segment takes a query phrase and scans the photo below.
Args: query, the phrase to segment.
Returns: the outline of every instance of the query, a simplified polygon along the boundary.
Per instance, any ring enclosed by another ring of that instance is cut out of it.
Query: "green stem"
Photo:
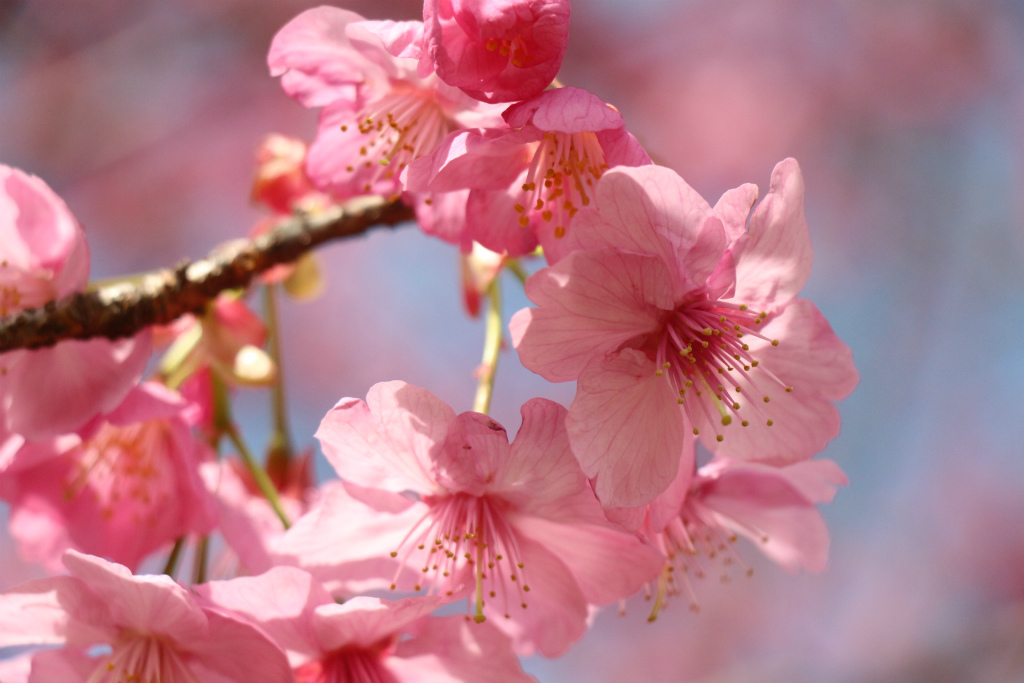
[[[164,569],[162,573],[173,578],[179,560],[184,546],[185,537],[183,536],[176,540],[168,559]]]
[[[510,259],[505,262],[505,268],[514,274],[524,287],[529,276],[529,274],[518,259]]]
[[[478,385],[473,410],[485,414],[489,412],[498,360],[502,339],[502,328],[501,293],[499,279],[495,278],[489,286],[487,291],[490,303],[487,315],[483,357]]]
[[[286,530],[291,526],[280,500],[278,493],[267,473],[254,458],[251,452],[242,440],[233,423],[229,423],[223,432],[228,436],[235,448],[239,453],[257,486],[281,521]]]
[[[277,380],[271,388],[271,394],[274,430],[270,447],[271,457],[282,459],[286,465],[292,454],[292,445],[288,423],[285,395],[277,299],[277,285],[269,284],[263,287],[263,304],[268,332],[268,352],[277,367]]]
[[[200,539],[195,549],[195,555],[193,565],[192,585],[203,584],[206,579],[209,537],[204,535]]]

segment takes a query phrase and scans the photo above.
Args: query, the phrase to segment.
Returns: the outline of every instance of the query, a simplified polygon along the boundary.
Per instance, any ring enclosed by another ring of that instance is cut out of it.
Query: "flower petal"
[[[800,169],[795,159],[786,159],[778,164],[773,171],[769,192],[750,217],[749,230],[745,243],[738,244],[736,249],[737,287],[735,298],[759,310],[771,310],[785,304],[799,293],[809,275],[813,259],[808,227],[804,211],[804,183]]]
[[[540,308],[523,310],[514,315],[510,323],[511,338],[525,367],[553,382],[576,380],[589,359],[618,350],[626,341],[657,331],[663,311],[672,309],[671,286],[668,271],[663,262],[653,258],[611,250],[601,250],[594,252],[575,252],[555,266],[540,271],[527,280],[526,293]]]
[[[683,422],[675,394],[666,378],[656,376],[654,363],[638,351],[627,349],[591,361],[580,375],[576,397],[568,412],[567,427],[572,447],[586,475],[596,479],[595,490],[604,507],[632,507],[648,503],[667,487],[675,477],[683,447]]]

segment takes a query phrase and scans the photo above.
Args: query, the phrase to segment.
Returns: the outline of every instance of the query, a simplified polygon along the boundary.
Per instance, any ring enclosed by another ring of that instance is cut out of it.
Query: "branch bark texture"
[[[222,291],[248,287],[255,276],[274,266],[291,262],[312,249],[328,241],[360,235],[375,226],[393,226],[415,218],[413,210],[398,200],[391,201],[378,197],[362,197],[320,214],[288,218],[272,231],[253,240],[240,239],[220,245],[204,259],[184,262],[175,267],[144,274],[139,282],[113,284],[93,291],[77,293],[38,308],[28,309],[0,320],[0,351],[49,347],[64,339],[119,338],[130,337],[149,326],[169,323],[187,313],[198,313]]]

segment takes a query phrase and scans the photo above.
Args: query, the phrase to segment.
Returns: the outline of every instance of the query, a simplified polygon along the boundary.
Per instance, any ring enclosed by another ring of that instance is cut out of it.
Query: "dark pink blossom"
[[[365,520],[345,518],[344,507],[334,513],[330,499],[286,534],[284,546],[296,550],[321,547],[310,562],[323,573],[332,554],[340,575],[373,553],[388,553],[405,564],[406,572],[397,574],[393,586],[455,595],[463,583],[471,586],[474,620],[493,617],[499,627],[513,635],[518,652],[559,655],[584,634],[589,604],[605,604],[625,597],[657,573],[663,559],[632,535],[608,523],[569,447],[564,425],[565,409],[549,401],[534,398],[522,407],[523,423],[514,443],[510,445],[504,428],[483,414],[467,412],[459,415],[430,392],[398,381],[373,386],[366,400],[343,399],[326,416],[317,434],[327,457],[344,480],[357,486],[351,493],[379,511]],[[348,534],[363,539],[341,544],[324,541],[339,526],[349,526]],[[398,495],[404,492],[415,494],[415,501]]]
[[[499,110],[472,99],[428,73],[420,75],[416,58],[391,56],[378,32],[389,38],[382,22],[365,22],[358,14],[331,7],[321,7],[305,11],[277,32],[267,56],[272,75],[281,76],[284,91],[307,107],[323,107],[317,138],[308,150],[307,171],[316,186],[344,198],[370,193],[392,196],[402,192],[401,172],[414,159],[433,150],[448,133],[461,127],[497,124]]]
[[[277,683],[293,680],[284,652],[261,631],[237,615],[201,606],[190,592],[166,576],[133,576],[125,567],[69,550],[63,561],[71,575],[34,580],[0,595],[0,646],[64,646],[33,654],[31,681],[60,681],[64,683],[109,683],[127,681],[174,683],[234,683]]]
[[[613,169],[597,184],[596,205],[576,217],[576,250],[554,266],[538,272],[527,282],[527,294],[539,308],[518,311],[509,326],[523,365],[552,381],[577,380],[577,392],[566,422],[572,446],[587,476],[596,477],[596,493],[608,508],[645,504],[666,488],[676,475],[685,432],[693,432],[710,450],[741,458],[783,463],[809,458],[838,433],[840,419],[833,402],[850,394],[858,378],[849,352],[811,302],[795,298],[809,274],[812,256],[803,206],[803,182],[797,162],[788,159],[774,168],[770,192],[752,214],[757,188],[749,184],[726,193],[713,209],[671,170],[654,166]]]
[[[117,406],[140,377],[151,352],[148,331],[131,340],[110,341],[105,339],[65,341],[51,348],[9,351],[0,355],[0,439],[46,439],[79,429],[90,419]],[[0,165],[0,317],[38,306],[85,288],[89,273],[89,254],[84,232],[61,199],[40,179],[10,167]]]
[[[409,190],[445,192],[471,189],[466,207],[466,236],[497,252],[519,257],[542,245],[549,262],[555,263],[570,249],[572,220],[580,210],[591,205],[596,182],[610,166],[638,166],[652,163],[645,151],[627,130],[619,112],[592,94],[579,88],[565,87],[548,91],[530,100],[512,105],[504,113],[505,127],[459,131],[449,135],[436,151],[411,164],[406,182]]]
[[[487,102],[508,102],[527,99],[541,93],[557,75],[567,46],[570,11],[570,0],[425,0],[424,5],[424,44],[438,75],[444,82],[461,89],[472,97]]]
[[[11,504],[11,530],[24,557],[57,570],[64,551],[70,548],[109,558],[134,569],[150,553],[184,535],[208,533],[214,527],[214,506],[199,477],[199,463],[207,457],[205,445],[197,442],[190,432],[196,410],[173,392],[155,383],[144,383],[130,392],[121,405],[84,435],[69,434],[47,442],[32,442],[18,450],[7,468],[0,475],[0,496]]]
[[[455,683],[461,681],[504,683],[528,683],[534,679],[523,672],[506,636],[489,624],[472,624],[462,617],[429,617],[443,602],[438,596],[414,597],[392,602],[369,597],[356,597],[340,604],[307,573],[295,568],[277,567],[260,576],[207,583],[195,589],[209,604],[255,622],[287,652],[297,683]]]

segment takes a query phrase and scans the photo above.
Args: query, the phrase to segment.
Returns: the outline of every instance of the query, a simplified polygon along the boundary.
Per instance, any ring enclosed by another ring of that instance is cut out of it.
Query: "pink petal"
[[[490,250],[513,258],[526,255],[534,251],[538,243],[535,227],[536,221],[532,220],[526,227],[519,224],[519,216],[514,207],[521,197],[514,182],[511,188],[495,191],[471,190],[467,203],[466,232],[468,237]]]
[[[546,91],[531,100],[514,104],[507,109],[503,116],[508,125],[517,129],[532,123],[536,127],[546,132],[578,133],[587,131],[592,132],[624,128],[625,124],[619,112],[596,96],[581,88],[565,87]]]
[[[741,387],[741,408],[728,427],[720,426],[718,413],[712,408],[704,412],[690,406],[689,415],[700,432],[703,443],[712,451],[740,458],[792,462],[809,458],[824,448],[828,441],[839,433],[840,421],[838,411],[832,402],[846,396],[856,384],[858,376],[853,366],[850,350],[837,337],[811,302],[797,299],[778,316],[770,320],[761,331],[767,337],[781,340],[777,348],[756,338],[749,341],[750,352],[759,362],[759,368],[752,368],[746,376],[733,372],[729,378]],[[770,379],[769,372],[794,389],[790,393]],[[721,443],[715,440],[716,433],[723,436]],[[750,423],[746,428],[740,424],[744,419]],[[762,402],[765,395],[769,396],[770,402]]]
[[[50,271],[54,280],[54,293],[57,298],[81,289],[88,283],[89,255],[84,233],[62,199],[40,178],[8,166],[0,165],[0,243],[2,247],[4,268],[28,271]]]
[[[552,382],[575,380],[590,359],[617,350],[627,341],[658,330],[663,312],[673,307],[669,274],[663,263],[652,258],[610,250],[573,253],[556,266],[541,270],[528,280],[525,293],[541,308],[524,310],[515,314],[510,323],[510,333],[523,365]]]
[[[662,531],[670,520],[678,516],[684,502],[688,497],[695,470],[695,448],[697,439],[689,432],[684,432],[684,445],[677,474],[668,488],[656,497],[648,506],[651,528],[656,532]]]
[[[579,228],[579,215],[576,222],[580,246],[586,249],[615,248],[634,253],[656,256],[668,266],[678,281],[676,291],[680,293],[702,286],[721,258],[726,246],[724,228],[705,200],[670,169],[652,165],[632,168],[624,167],[614,168],[603,175],[597,186],[596,192],[599,215],[590,214],[586,229]]]
[[[609,525],[560,523],[533,517],[522,517],[515,520],[517,530],[553,551],[569,569],[577,581],[588,603],[602,605],[630,597],[646,583],[655,579],[664,566],[665,558],[656,550],[642,542],[634,535]]]
[[[415,160],[409,167],[405,181],[407,190],[446,192],[466,189],[507,190],[527,168],[532,157],[529,143],[539,139],[540,134],[534,130],[526,131],[513,131],[505,127],[454,131],[448,135],[434,151]]]
[[[31,657],[31,673],[27,683],[49,683],[57,681],[61,683],[86,683],[91,680],[95,680],[95,673],[104,665],[103,660],[90,656],[83,652],[66,649],[38,652]],[[9,679],[3,678],[4,683],[9,683]]]
[[[91,638],[102,641],[107,633],[103,626],[109,623],[109,615],[102,603],[77,579],[65,576],[58,576],[30,581],[20,585],[0,595],[0,648],[31,645],[56,645],[65,643],[69,637],[85,641]]]
[[[735,298],[758,310],[771,310],[784,304],[797,295],[809,276],[813,258],[808,226],[804,212],[804,182],[797,162],[792,158],[779,163],[773,170],[769,192],[751,215],[747,240],[736,246],[737,286]]]
[[[809,571],[823,571],[826,564],[829,543],[827,529],[816,507],[789,481],[786,468],[775,468],[751,463],[730,468],[712,480],[700,485],[700,505],[712,511],[721,524],[751,539],[769,557],[790,571],[803,568]]]
[[[387,665],[401,683],[454,683],[466,681],[477,683],[535,683],[535,679],[524,672],[512,649],[509,639],[488,621],[481,624],[470,623],[461,616],[431,618],[415,638],[400,641],[396,648],[395,657],[389,658]]]
[[[188,633],[204,632],[207,627],[207,618],[184,589],[167,576],[134,576],[126,567],[95,557],[68,550],[64,557],[64,562],[71,575],[83,582],[106,606],[114,623],[137,632],[147,632],[179,638]]]
[[[595,359],[588,364],[579,377],[576,397],[570,408],[566,424],[572,446],[586,475],[596,479],[595,490],[604,507],[632,507],[648,503],[669,485],[676,475],[684,443],[683,426],[676,395],[665,378],[655,375],[655,364],[638,351],[626,349],[618,353]]]
[[[728,241],[731,243],[741,236],[747,234],[747,222],[758,196],[758,187],[754,184],[747,183],[737,188],[726,191],[719,200],[714,209],[715,214],[721,219],[725,228]]]
[[[598,131],[596,136],[604,152],[605,160],[609,167],[620,166],[640,166],[649,165],[653,163],[650,157],[634,136],[623,128]]]
[[[190,639],[181,645],[189,659],[188,667],[200,681],[216,681],[215,675],[223,676],[226,681],[244,681],[248,683],[278,683],[292,679],[291,668],[283,650],[253,625],[237,618],[208,609],[205,613],[209,624],[208,631],[205,637]]]
[[[320,650],[326,653],[348,646],[369,648],[385,639],[406,631],[411,624],[430,615],[436,609],[452,599],[439,595],[411,597],[391,602],[369,597],[359,596],[340,604],[332,603],[319,606],[313,615],[312,626]]]
[[[361,24],[364,29],[379,37],[385,49],[394,57],[420,59],[423,55],[423,23],[418,21],[365,21]]]
[[[531,591],[519,593],[527,607],[516,604],[517,596],[513,594],[505,605],[500,598],[490,600],[486,605],[488,620],[513,638],[515,651],[524,657],[539,652],[547,657],[556,657],[565,653],[572,644],[585,635],[587,613],[586,600],[573,574],[556,555],[532,539],[522,536],[518,539],[520,554],[524,565],[523,582]],[[510,614],[510,619],[503,619],[503,613]]]
[[[455,418],[455,413],[449,406],[428,391],[399,381],[377,384],[369,390],[366,403],[357,399],[342,399],[325,417],[316,434],[327,458],[342,478],[363,486],[388,489],[397,492],[411,490],[423,493],[435,492],[437,488],[434,477],[435,460],[440,458],[450,422]]]
[[[277,567],[257,577],[241,577],[226,581],[215,581],[193,587],[194,591],[212,606],[241,615],[257,624],[280,646],[289,654],[295,666],[312,658],[319,658],[321,652],[311,622],[317,607],[334,603],[333,597],[305,571],[289,567]]]
[[[115,408],[138,381],[150,356],[150,335],[147,331],[130,340],[111,341],[104,339],[64,341],[55,347],[4,355],[9,364],[0,390],[10,430],[34,440],[47,438],[74,431],[95,415],[108,412]]]
[[[427,506],[421,503],[412,504],[405,512],[394,514],[377,512],[351,497],[341,486],[334,486],[326,492],[319,504],[298,520],[271,548],[271,554],[278,563],[298,566],[309,572],[330,591],[351,594],[388,587],[399,568],[399,561],[391,557],[390,553],[398,550],[406,535],[428,512]]]
[[[345,32],[349,24],[364,20],[360,15],[346,10],[324,6],[305,11],[284,26],[274,37],[268,56],[271,76],[282,76],[282,86],[287,93],[307,107],[317,107],[341,100],[353,101],[355,97],[355,85],[367,80],[387,76],[383,72],[374,74],[379,70],[352,46]]]
[[[566,409],[557,403],[541,398],[533,398],[521,407],[522,425],[511,448],[509,455],[495,470],[490,491],[533,515],[554,515],[571,519],[579,516],[573,505],[574,498],[589,498],[596,515],[601,513],[569,446],[568,435],[565,428]]]

